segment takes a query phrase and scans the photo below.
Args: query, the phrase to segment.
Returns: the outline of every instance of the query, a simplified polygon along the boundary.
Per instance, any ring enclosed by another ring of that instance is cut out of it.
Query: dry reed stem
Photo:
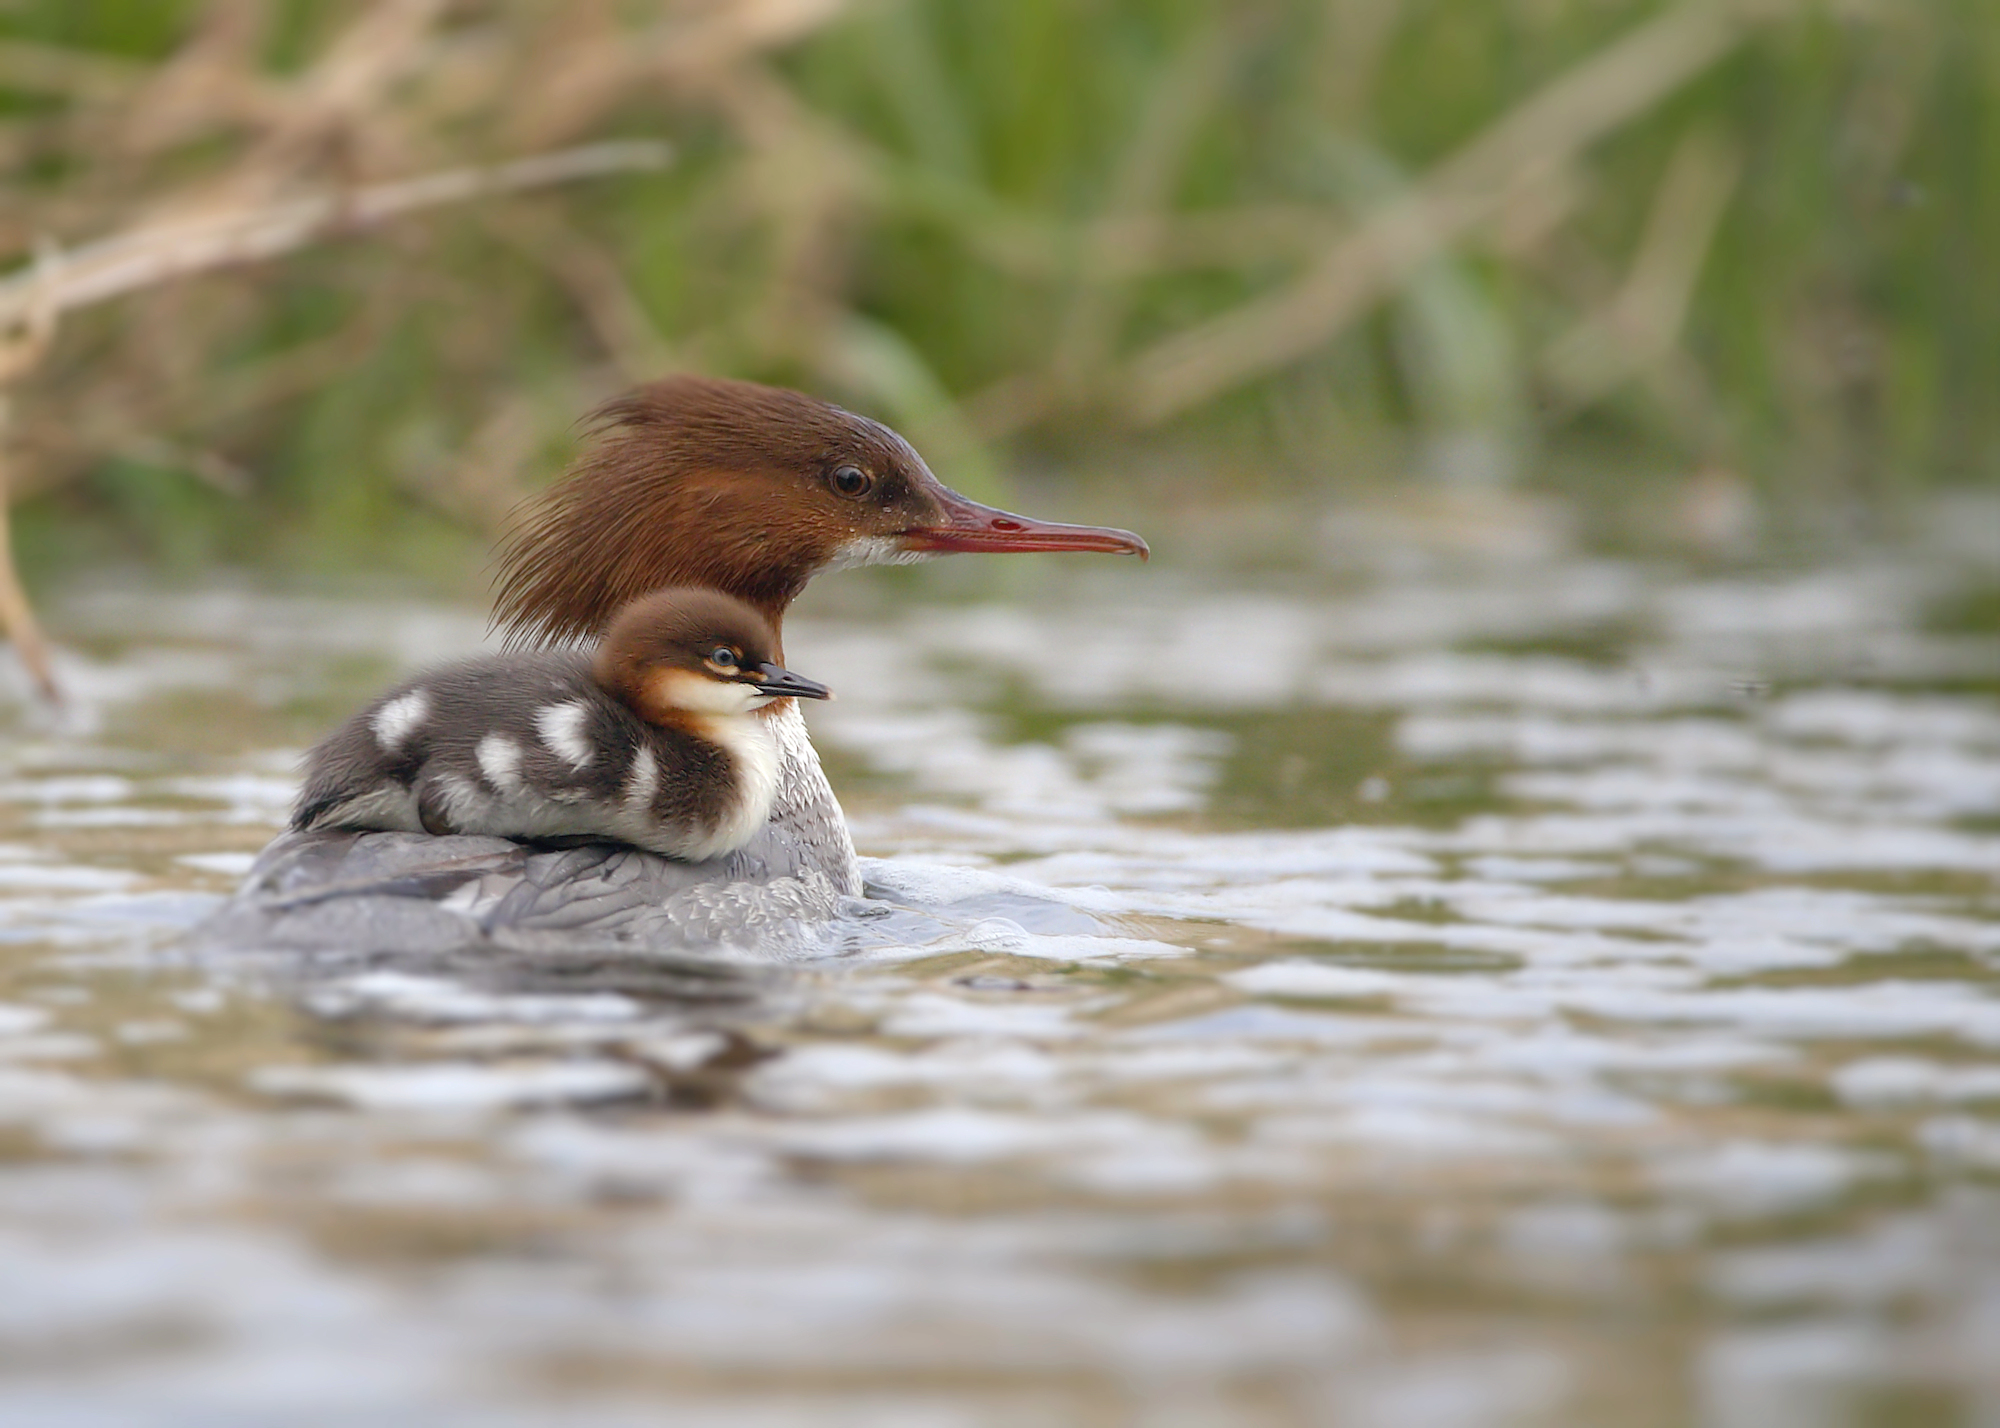
[[[261,62],[273,11],[263,0],[211,0],[177,52],[152,65],[56,47],[0,41],[0,84],[68,99],[72,140],[91,161],[62,194],[62,229],[111,233],[61,253],[45,240],[33,264],[0,280],[0,387],[40,366],[61,315],[198,274],[258,262],[439,205],[667,164],[671,150],[658,142],[575,142],[637,91],[677,90],[743,124],[743,107],[726,96],[757,55],[819,29],[845,11],[848,0],[696,0],[658,4],[648,25],[634,31],[614,4],[562,6],[525,36],[502,6],[471,27],[446,28],[455,0],[366,0],[347,9],[306,68],[288,77],[265,72]],[[185,366],[241,323],[241,305],[209,303],[175,316],[179,362],[163,362],[152,331],[124,329],[118,350],[128,360],[88,388],[94,406],[39,422],[48,460],[75,449],[194,451],[194,474],[226,486],[240,486],[241,472],[150,431],[153,422],[186,420]],[[558,225],[556,250],[542,257],[629,379],[646,375],[672,352],[607,255]],[[795,312],[832,296],[825,235],[858,190],[854,182],[820,173],[820,193],[801,209],[796,195],[764,194],[757,220],[790,237],[795,262],[786,298]],[[336,371],[355,349],[346,333],[260,364],[249,376],[207,377],[191,409],[206,416],[262,404]],[[54,692],[45,650],[3,541],[0,545],[0,618],[45,692]],[[155,153],[220,138],[235,152],[206,177],[163,190],[153,183]],[[472,134],[537,153],[514,162],[450,167],[440,162]],[[523,410],[512,410],[473,444],[488,453],[527,451]],[[815,135],[784,105],[764,138],[790,150]],[[457,471],[450,502],[486,523],[490,502]],[[401,170],[419,177],[363,183],[360,178]],[[315,176],[318,191],[299,192],[300,178]],[[151,414],[127,412],[135,393]]]
[[[1660,182],[1628,276],[1611,299],[1550,344],[1542,359],[1543,372],[1572,404],[1585,407],[1665,359],[1677,343],[1700,271],[1741,170],[1741,154],[1716,135],[1699,129],[1689,134],[1677,147]]]
[[[1199,125],[1219,98],[1247,31],[1203,26],[1157,75],[1135,131],[1110,179],[1100,216],[1104,221],[1143,220],[1167,207],[1189,145],[1198,137]],[[1078,273],[1079,283],[1057,335],[1049,365],[1050,385],[1075,390],[1086,386],[1111,365],[1117,332],[1128,311],[1128,286],[1106,272]]]
[[[0,281],[0,331],[21,325],[40,303],[58,314],[197,273],[278,256],[326,236],[344,234],[429,207],[618,172],[660,169],[671,159],[669,147],[657,142],[621,141],[587,145],[495,165],[468,167],[336,193],[155,223],[78,247],[47,263]]]
[[[597,38],[552,58],[545,79],[508,106],[510,131],[517,141],[539,145],[571,137],[599,119],[638,84],[663,82],[688,88],[704,87],[752,57],[800,39],[840,17],[848,7],[848,0],[719,0],[694,18],[671,18],[637,33],[610,26]]]
[[[8,460],[6,451],[0,451],[0,628],[12,642],[19,660],[44,698],[54,703],[60,698],[47,647],[19,576],[12,552],[8,495]],[[5,404],[0,401],[0,432],[4,432],[6,413]]]
[[[1751,21],[1773,12],[1768,5],[1755,14],[1720,0],[1694,0],[1649,22],[1568,71],[1502,117],[1403,194],[1379,208],[1296,283],[1158,342],[1130,361],[1123,382],[1126,413],[1139,425],[1155,424],[1310,354],[1468,230],[1497,213],[1509,188],[1539,168],[1564,165],[1604,134],[1634,118],[1730,52],[1747,33]]]
[[[152,224],[57,255],[45,252],[30,269],[0,283],[0,332],[20,332],[0,354],[0,382],[13,380],[32,367],[46,350],[60,314],[207,270],[278,256],[323,237],[346,233],[438,205],[613,173],[662,168],[671,157],[668,145],[652,142],[625,141],[586,145],[496,165],[468,167],[316,197]],[[14,564],[6,515],[7,491],[0,483],[0,624],[45,697],[59,697],[46,648]]]
[[[17,312],[9,319],[0,317],[0,389],[39,364],[53,340],[61,310],[56,298],[62,261],[60,251],[49,241],[38,243],[35,259],[25,275],[31,286]]]
[[[588,329],[627,383],[637,385],[677,366],[674,347],[660,331],[611,253],[558,215],[539,213],[508,218],[495,229],[500,237],[512,244],[526,259],[545,270],[571,300]]]

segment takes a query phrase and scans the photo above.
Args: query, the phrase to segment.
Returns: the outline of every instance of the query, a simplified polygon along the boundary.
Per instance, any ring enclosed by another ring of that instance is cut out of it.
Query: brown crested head
[[[827,687],[785,670],[778,661],[776,633],[759,612],[739,599],[703,588],[660,590],[627,603],[613,619],[593,658],[595,679],[651,720],[665,720],[677,713],[745,713],[779,697],[829,698]]]
[[[593,443],[554,486],[525,505],[499,552],[495,619],[516,643],[564,641],[601,633],[626,603],[660,587],[706,586],[749,603],[777,629],[787,606],[817,572],[843,566],[901,562],[950,551],[1092,550],[1146,554],[1145,542],[1128,532],[1034,521],[973,503],[942,485],[906,440],[885,426],[796,392],[747,382],[679,375],[635,390],[599,409]]]

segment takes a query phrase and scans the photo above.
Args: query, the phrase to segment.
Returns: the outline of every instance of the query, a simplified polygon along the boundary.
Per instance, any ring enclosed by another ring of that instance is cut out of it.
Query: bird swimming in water
[[[495,621],[517,645],[555,645],[599,637],[628,602],[653,590],[696,586],[739,598],[764,617],[777,640],[772,657],[782,664],[783,614],[815,575],[861,565],[909,563],[952,552],[1096,552],[1147,555],[1146,542],[1128,531],[1039,521],[975,503],[941,484],[910,444],[886,426],[797,392],[741,381],[679,375],[638,388],[599,409],[594,441],[555,485],[529,503],[500,550]],[[852,839],[793,698],[751,714],[768,726],[777,749],[777,779],[767,822],[735,851],[693,864],[611,842],[557,850],[487,837],[309,829],[282,833],[260,855],[238,892],[195,933],[205,944],[265,950],[453,954],[513,947],[769,945],[792,928],[823,923],[863,887]]]
[[[779,752],[770,724],[755,714],[781,698],[829,698],[827,687],[780,667],[770,624],[749,605],[715,591],[684,587],[641,597],[622,609],[592,656],[572,651],[507,654],[467,660],[424,672],[381,696],[309,753],[293,829],[478,834],[539,841],[602,838],[692,863],[741,848],[765,825],[777,787]]]

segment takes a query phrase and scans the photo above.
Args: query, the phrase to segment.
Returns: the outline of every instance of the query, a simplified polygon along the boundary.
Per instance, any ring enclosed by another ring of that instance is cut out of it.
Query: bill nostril
[[[992,521],[992,528],[998,531],[1009,532],[1019,531],[1023,528],[1020,522],[1013,520],[1003,518]]]

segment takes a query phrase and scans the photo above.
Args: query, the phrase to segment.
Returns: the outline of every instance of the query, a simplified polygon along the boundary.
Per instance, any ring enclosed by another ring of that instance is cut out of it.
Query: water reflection
[[[178,935],[217,903],[283,815],[294,751],[387,674],[478,642],[476,611],[98,587],[61,610],[70,711],[10,710],[0,765],[0,1274],[0,1418],[38,1423],[539,1423],[681,1423],[1358,1424],[1977,1422],[2000,1414],[1999,1100],[2000,636],[1974,618],[1994,567],[1936,557],[1857,568],[1706,575],[1575,557],[1501,566],[1388,561],[1372,575],[1125,579],[1069,565],[1030,603],[906,601],[787,630],[844,698],[814,720],[850,805],[875,904],[829,956],[779,967],[585,951],[458,962],[192,955]]]

